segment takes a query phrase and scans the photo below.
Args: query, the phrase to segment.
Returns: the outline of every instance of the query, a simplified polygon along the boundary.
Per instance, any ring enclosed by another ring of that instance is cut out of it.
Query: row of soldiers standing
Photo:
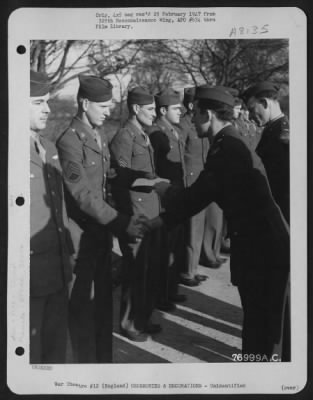
[[[70,274],[69,265],[61,259],[50,263],[50,253],[37,251],[35,238],[43,240],[42,232],[48,233],[47,240],[55,225],[57,232],[67,233],[67,228],[57,225],[51,188],[51,167],[59,187],[58,197],[62,203],[62,178],[64,182],[66,204],[69,217],[69,228],[74,245],[75,263],[75,279],[69,303],[70,334],[77,362],[112,362],[112,287],[111,264],[112,234],[118,237],[123,256],[123,275],[120,324],[122,333],[130,339],[138,341],[146,340],[147,335],[160,332],[163,327],[151,321],[152,313],[155,307],[168,311],[175,307],[174,303],[185,299],[177,292],[179,280],[190,286],[199,284],[204,277],[195,273],[198,262],[207,219],[212,224],[212,218],[204,218],[216,211],[217,217],[215,240],[205,240],[213,255],[212,263],[220,264],[223,260],[219,260],[219,243],[222,232],[222,213],[216,204],[212,203],[185,224],[180,224],[171,229],[164,227],[150,231],[145,230],[145,222],[158,216],[167,204],[157,183],[152,187],[132,187],[137,178],[153,181],[156,177],[167,178],[177,190],[191,185],[204,166],[209,143],[207,139],[198,139],[188,112],[181,121],[181,106],[178,94],[169,89],[154,97],[143,88],[136,88],[129,92],[128,98],[129,118],[124,127],[117,132],[109,146],[107,138],[100,128],[110,112],[112,96],[112,87],[109,82],[95,77],[80,77],[80,86],[78,94],[78,112],[70,126],[58,139],[57,146],[61,169],[54,154],[50,156],[46,150],[49,146],[40,134],[42,127],[30,127],[35,142],[31,142],[31,165],[41,166],[35,174],[41,175],[42,187],[40,194],[34,184],[39,180],[31,179],[31,208],[31,220],[38,220],[38,202],[34,201],[39,196],[50,200],[41,205],[49,216],[50,228],[47,232],[46,227],[35,223],[31,235],[31,337],[30,362],[65,362],[65,333],[67,322],[66,289]],[[46,78],[40,74],[31,73],[31,104],[39,106],[36,102],[39,98],[45,109],[40,109],[41,116],[48,114],[49,89]],[[201,151],[195,171],[188,169],[188,154],[186,142]],[[52,252],[59,254],[69,236],[60,236]],[[115,208],[108,204],[107,189],[109,180]],[[62,292],[62,308],[55,300],[56,294]],[[279,133],[278,141],[286,145],[285,137]],[[63,322],[63,328],[56,333],[56,325]],[[50,286],[58,275],[59,284]],[[40,270],[41,263],[46,265],[45,271]],[[284,150],[284,156],[289,157],[289,153]],[[46,281],[46,290],[41,289]],[[255,98],[255,91],[249,98]],[[33,306],[39,302],[40,308]],[[39,268],[35,269],[36,259]]]

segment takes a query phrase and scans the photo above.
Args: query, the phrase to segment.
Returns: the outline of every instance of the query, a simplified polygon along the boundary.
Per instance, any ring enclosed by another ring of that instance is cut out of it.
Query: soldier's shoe
[[[231,243],[229,238],[223,239],[222,238],[221,249],[222,253],[224,253],[229,254],[231,251]]]
[[[183,302],[187,300],[187,296],[183,294],[177,294],[169,296],[169,298],[170,302],[177,303]]]
[[[161,302],[163,303],[158,303],[156,307],[158,309],[162,311],[168,312],[170,311],[174,311],[176,309],[176,305],[174,303],[170,302]]]
[[[222,264],[227,262],[228,260],[228,258],[224,257],[217,257],[216,262],[217,260],[217,262]]]
[[[206,260],[200,260],[199,264],[205,267],[215,269],[219,268],[223,263],[219,261],[214,261],[210,262]]]
[[[180,279],[180,283],[186,286],[192,287],[199,286],[199,281],[194,278],[187,278],[181,277]]]
[[[147,324],[144,330],[144,332],[148,333],[149,334],[156,334],[161,332],[162,330],[162,326],[159,324],[155,324],[150,322],[150,323]]]
[[[121,330],[121,334],[127,338],[132,341],[139,342],[143,342],[147,341],[148,337],[148,336],[145,332],[137,331],[133,331],[122,329]]]
[[[208,278],[208,276],[199,274],[197,274],[196,273],[195,278],[198,282],[202,282],[207,280]]]

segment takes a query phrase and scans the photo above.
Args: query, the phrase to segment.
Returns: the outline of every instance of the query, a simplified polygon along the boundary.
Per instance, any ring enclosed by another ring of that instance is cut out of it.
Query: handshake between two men
[[[136,216],[132,216],[128,226],[126,230],[127,235],[135,242],[139,242],[143,237],[147,233],[157,228],[162,226],[163,223],[161,217],[156,217],[152,219],[148,219],[145,215],[140,214]],[[165,195],[167,191],[171,186],[168,180],[155,179],[156,182],[151,186],[157,193],[160,197],[162,199]],[[139,181],[138,187],[141,183]]]

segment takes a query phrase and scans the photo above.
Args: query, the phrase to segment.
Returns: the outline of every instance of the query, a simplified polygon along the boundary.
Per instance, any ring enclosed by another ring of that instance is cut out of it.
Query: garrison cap
[[[78,92],[78,97],[85,98],[93,102],[105,102],[111,100],[112,96],[112,84],[108,80],[100,78],[96,76],[79,75],[79,84],[80,84]]]
[[[239,93],[239,92],[240,91],[235,88],[219,85],[214,87],[216,88],[220,88],[218,89],[224,90],[230,93],[232,96],[237,97],[238,97]]]
[[[47,74],[40,72],[36,72],[32,70],[30,70],[30,96],[33,97],[37,97],[46,95],[49,91],[50,89],[50,85]]]
[[[128,92],[127,103],[129,104],[146,105],[154,103],[154,96],[150,94],[148,90],[142,87],[138,86]]]
[[[157,107],[160,107],[173,105],[180,104],[181,102],[179,93],[170,88],[162,91],[158,93],[155,97],[155,99]]]
[[[195,98],[196,88],[197,87],[187,87],[189,88],[184,88],[184,103],[189,103],[193,102]]]
[[[198,100],[210,100],[217,101],[224,104],[228,105],[232,107],[235,105],[235,99],[231,93],[227,90],[225,90],[229,88],[223,88],[215,86],[205,85],[203,85],[196,88],[196,94],[195,98]]]
[[[254,97],[263,92],[271,91],[272,92],[276,92],[276,94],[279,90],[279,86],[273,83],[274,82],[264,81],[265,82],[260,82],[250,86],[243,94],[242,96],[245,101],[249,101],[249,98]]]

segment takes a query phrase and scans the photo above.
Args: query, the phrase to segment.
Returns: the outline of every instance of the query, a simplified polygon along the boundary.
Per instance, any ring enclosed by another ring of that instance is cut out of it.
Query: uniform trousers
[[[215,263],[220,256],[220,252],[223,233],[223,212],[217,204],[213,202],[207,207],[205,211],[205,215],[204,236],[202,244],[201,259],[203,265],[210,265],[210,263]]]
[[[143,239],[137,243],[130,243],[119,239],[120,246],[123,256],[122,289],[120,315],[120,324],[122,329],[131,332],[140,332],[144,331],[150,319],[156,304],[156,296],[160,271],[160,231],[158,229],[145,235]]]
[[[208,207],[189,219],[185,225],[185,234],[184,232],[186,254],[183,263],[183,268],[180,275],[184,278],[190,279],[194,278],[197,272],[200,256],[201,254],[201,263],[208,266],[213,263],[216,263],[220,253],[223,223],[223,213],[216,203],[211,203]]]
[[[54,293],[43,296],[30,296],[30,363],[65,363],[66,359],[67,330],[68,324],[68,292],[66,287]]]
[[[184,225],[180,224],[170,230],[165,227],[161,228],[161,258],[160,279],[158,295],[158,303],[163,304],[169,302],[173,296],[177,295],[178,290],[179,276],[185,258],[183,242],[184,244]]]
[[[70,331],[74,355],[78,363],[108,363],[112,362],[112,341],[113,315],[111,257],[111,250],[110,243],[99,240],[96,235],[88,232],[83,232],[80,242],[76,266],[74,271],[76,276],[70,299]]]
[[[204,238],[205,222],[206,210],[204,209],[199,213],[192,217],[186,222],[185,227],[185,241],[186,257],[184,263],[183,261],[182,269],[180,274],[182,278],[188,279],[192,279],[196,276],[202,246]]]
[[[268,362],[273,355],[273,360],[290,361],[290,349],[288,343],[290,344],[290,340],[289,309],[288,304],[289,290],[288,277],[274,271],[270,276],[264,276],[263,279],[245,281],[238,285],[244,316],[242,335],[242,353],[248,355],[253,355],[266,356]]]

